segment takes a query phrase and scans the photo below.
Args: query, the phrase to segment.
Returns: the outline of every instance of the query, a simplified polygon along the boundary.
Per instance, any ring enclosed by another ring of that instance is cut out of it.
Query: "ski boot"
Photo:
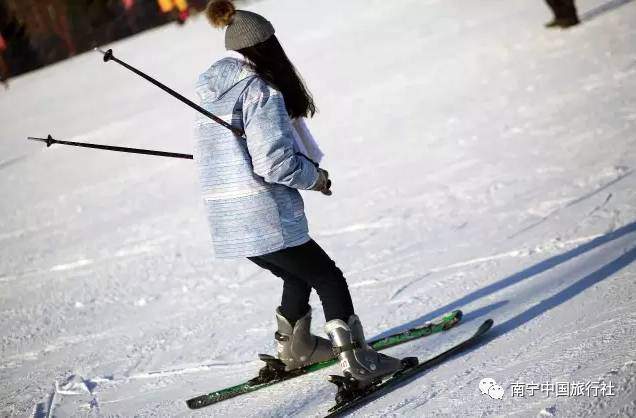
[[[314,335],[310,333],[311,317],[311,309],[293,325],[284,317],[278,307],[276,314],[278,329],[274,335],[277,342],[277,358],[266,354],[259,354],[259,358],[267,364],[259,372],[259,377],[249,382],[260,383],[281,378],[296,370],[308,365],[332,359],[335,357],[331,347],[331,343],[326,339]]]
[[[332,343],[334,353],[338,358],[344,376],[330,376],[329,380],[339,388],[336,397],[336,402],[340,403],[349,400],[362,393],[370,386],[380,382],[382,377],[391,375],[403,369],[417,365],[417,358],[411,357],[400,360],[375,351],[366,342],[362,325],[357,315],[351,315],[347,323],[339,319],[329,321],[325,326],[325,331],[329,336]]]

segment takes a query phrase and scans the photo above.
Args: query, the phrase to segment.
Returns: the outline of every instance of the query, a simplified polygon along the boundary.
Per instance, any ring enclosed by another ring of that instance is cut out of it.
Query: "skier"
[[[275,314],[278,327],[276,335],[278,357],[288,371],[338,356],[344,374],[356,379],[362,388],[379,377],[393,373],[401,367],[400,360],[376,352],[367,344],[360,320],[355,313],[348,287],[342,272],[317,243],[310,238],[302,198],[298,190],[311,190],[331,195],[329,173],[315,164],[323,156],[302,119],[315,115],[315,106],[311,95],[278,41],[272,24],[260,15],[235,8],[230,0],[212,0],[207,6],[206,15],[214,27],[225,28],[225,46],[229,54],[215,63],[198,78],[197,91],[203,107],[244,131],[244,138],[204,117],[198,119],[195,155],[215,253],[218,258],[247,258],[283,280],[282,301]],[[312,288],[316,290],[321,300],[326,320],[325,330],[331,341],[310,333],[311,309],[308,303]]]
[[[546,0],[546,2],[550,7],[554,14],[554,19],[544,25],[548,28],[568,28],[576,25],[580,23],[575,6],[574,0]]]

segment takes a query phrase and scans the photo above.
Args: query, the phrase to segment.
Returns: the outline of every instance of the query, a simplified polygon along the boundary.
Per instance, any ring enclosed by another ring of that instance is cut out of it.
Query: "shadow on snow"
[[[603,245],[636,231],[636,221],[563,253],[549,258],[512,275],[468,294],[423,316],[404,324],[385,331],[374,338],[380,338],[398,332],[403,331],[433,319],[453,310],[459,309],[477,300],[533,277]],[[594,284],[599,282],[625,267],[636,259],[636,248],[633,248],[613,261],[581,279],[560,292],[544,300],[522,313],[493,328],[490,335],[501,335],[527,322],[542,313],[568,300]],[[469,313],[465,317],[465,322],[479,317],[504,305],[508,301],[502,301]]]
[[[616,273],[636,260],[636,247],[632,247],[614,260],[580,279],[566,288],[534,305],[525,311],[502,323],[495,326],[481,341],[470,348],[455,355],[455,359],[464,355],[530,321],[545,312],[571,299],[585,290]],[[630,233],[636,231],[636,221],[621,228],[557,256],[552,257],[509,277],[476,291],[414,321],[389,331],[387,333],[409,328],[422,321],[429,320],[446,312],[512,285],[552,268],[575,257]],[[465,318],[475,319],[509,302],[507,301],[500,301],[467,314]],[[427,372],[423,372],[396,384],[389,391],[399,388],[421,377]],[[369,402],[382,394],[380,392],[370,397]],[[353,412],[364,405],[360,405],[347,412]]]
[[[620,7],[633,1],[631,0],[611,0],[581,14],[580,19],[583,23],[591,20],[603,14],[607,13]]]

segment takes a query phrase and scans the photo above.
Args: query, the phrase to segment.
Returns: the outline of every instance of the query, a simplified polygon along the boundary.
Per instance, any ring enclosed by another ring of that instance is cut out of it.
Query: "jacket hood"
[[[225,57],[213,64],[210,68],[200,75],[196,85],[196,92],[202,100],[215,100],[220,97],[241,81],[248,77],[255,75],[253,71],[245,61],[235,57]]]

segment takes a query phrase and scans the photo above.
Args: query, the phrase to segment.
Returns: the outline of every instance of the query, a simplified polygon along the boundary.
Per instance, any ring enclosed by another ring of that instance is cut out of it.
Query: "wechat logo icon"
[[[494,379],[490,378],[483,378],[479,383],[479,389],[482,394],[490,396],[492,399],[496,399],[501,400],[504,394],[504,390],[502,386],[498,385]]]

